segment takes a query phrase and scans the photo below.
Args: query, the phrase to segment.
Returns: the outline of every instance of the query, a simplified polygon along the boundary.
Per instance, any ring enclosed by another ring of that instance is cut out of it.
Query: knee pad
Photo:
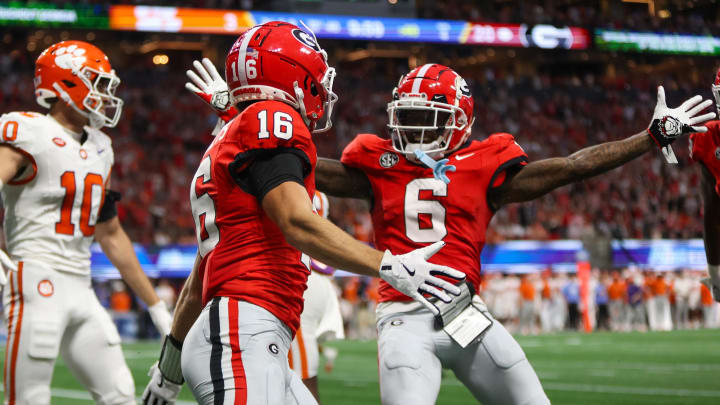
[[[525,355],[522,349],[515,339],[511,336],[503,326],[496,321],[496,322],[486,334],[486,336],[482,339],[481,344],[497,368],[507,369],[517,364],[526,359]]]
[[[117,371],[112,377],[114,383],[111,392],[103,393],[93,399],[100,405],[136,405],[135,395],[134,397],[135,389],[134,382],[131,374],[128,368],[125,366],[118,369]]]

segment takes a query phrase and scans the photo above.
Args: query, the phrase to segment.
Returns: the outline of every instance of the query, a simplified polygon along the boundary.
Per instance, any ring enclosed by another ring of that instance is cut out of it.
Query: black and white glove
[[[658,89],[657,102],[651,122],[647,132],[662,150],[668,163],[678,163],[670,144],[676,140],[680,136],[698,132],[707,132],[707,127],[696,124],[701,124],[715,117],[715,113],[711,112],[701,115],[697,115],[713,104],[711,100],[703,100],[702,96],[697,95],[685,101],[680,107],[674,108],[669,108],[666,104],[664,87],[659,85]]]
[[[224,122],[228,122],[238,114],[238,110],[233,106],[230,100],[228,85],[220,75],[211,61],[207,58],[203,58],[202,62],[195,60],[193,65],[197,73],[191,70],[187,70],[186,73],[190,81],[185,84],[186,89],[194,93],[209,105]]]
[[[164,342],[163,347],[159,361],[152,365],[148,374],[151,378],[142,395],[142,405],[173,405],[175,402],[182,388],[184,381],[182,375],[180,361],[182,347],[182,343],[167,335]]]
[[[380,272],[380,277],[391,285],[397,290],[423,304],[435,315],[439,315],[439,309],[422,294],[428,294],[446,303],[451,303],[453,298],[448,294],[458,296],[461,291],[459,287],[438,277],[440,275],[459,281],[465,280],[465,274],[452,268],[427,262],[427,260],[440,250],[446,243],[439,241],[429,246],[415,250],[403,255],[394,255],[386,250],[381,263]]]

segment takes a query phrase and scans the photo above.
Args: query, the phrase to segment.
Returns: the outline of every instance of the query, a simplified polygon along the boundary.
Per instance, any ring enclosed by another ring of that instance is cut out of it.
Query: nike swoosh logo
[[[406,265],[402,264],[405,269],[410,276],[414,276],[415,275],[415,271],[410,269]]]
[[[471,154],[463,155],[458,155],[456,156],[456,160],[460,161],[461,160],[468,158],[474,155],[476,153],[469,153]]]

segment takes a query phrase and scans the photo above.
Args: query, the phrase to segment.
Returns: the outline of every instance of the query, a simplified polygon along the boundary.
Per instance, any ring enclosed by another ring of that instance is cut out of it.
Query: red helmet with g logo
[[[393,92],[393,100],[388,105],[389,125],[392,134],[394,150],[411,156],[416,149],[422,150],[434,157],[452,152],[460,147],[469,137],[473,120],[473,109],[474,103],[467,84],[463,78],[450,68],[439,64],[426,64],[413,70],[408,74],[402,77]]]
[[[305,31],[294,25],[283,22],[269,22],[251,28],[238,38],[226,58],[226,79],[230,92],[230,99],[233,104],[255,100],[275,100],[288,103],[299,111],[312,132],[323,132],[331,127],[330,115],[337,97],[332,88],[336,70],[327,64],[327,53],[320,48],[314,35]],[[321,128],[317,124],[322,118],[325,122]]]
[[[114,127],[119,120],[124,102],[114,94],[120,81],[111,66],[107,57],[102,51],[93,45],[82,41],[62,41],[47,48],[41,53],[36,62],[34,83],[36,100],[43,107],[50,108],[53,102],[59,99],[65,102],[81,114],[89,119],[89,125],[95,128],[108,127]]]

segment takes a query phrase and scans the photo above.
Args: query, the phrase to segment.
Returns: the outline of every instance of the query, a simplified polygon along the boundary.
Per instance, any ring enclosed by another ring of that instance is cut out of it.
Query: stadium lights
[[[155,65],[164,65],[168,63],[169,59],[168,55],[164,54],[157,54],[153,56],[152,61]]]

